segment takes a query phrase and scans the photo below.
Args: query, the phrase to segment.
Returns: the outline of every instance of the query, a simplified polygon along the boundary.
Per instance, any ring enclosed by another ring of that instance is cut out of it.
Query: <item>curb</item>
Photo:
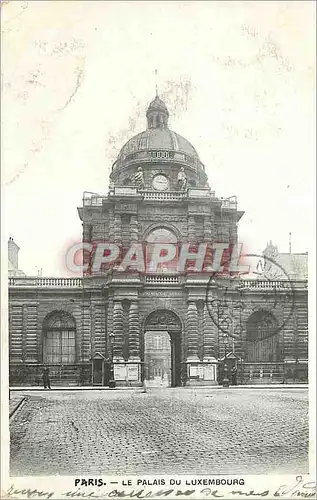
[[[23,396],[15,406],[9,413],[9,418],[11,418],[21,406],[26,400],[28,398],[25,396]]]
[[[10,387],[10,391],[13,392],[31,391],[38,392],[47,392],[66,391],[70,392],[71,391],[110,391],[114,392],[119,391],[142,391],[142,387],[119,387],[113,388],[98,386],[93,387],[87,386],[88,387],[82,386],[58,387],[54,387],[49,390],[36,386],[37,387],[30,387],[23,386],[19,387]]]
[[[215,389],[220,390],[231,389],[235,390],[248,389],[260,389],[264,390],[271,389],[279,390],[292,389],[306,389],[310,388],[308,384],[303,384],[293,385],[289,384],[281,385],[263,385],[259,384],[257,385],[234,385],[236,386],[229,385],[228,387],[224,387],[220,385],[218,386],[200,386],[202,387],[196,386],[187,386],[183,389],[188,389],[211,390]]]

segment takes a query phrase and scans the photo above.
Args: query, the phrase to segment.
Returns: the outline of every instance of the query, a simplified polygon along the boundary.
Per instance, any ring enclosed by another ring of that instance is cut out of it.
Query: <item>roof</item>
[[[275,256],[275,261],[281,266],[290,279],[297,280],[303,280],[308,279],[308,253],[278,253],[276,257]]]
[[[27,275],[21,270],[19,270],[11,267],[10,265],[10,261],[9,262],[8,276],[11,277],[24,277]]]
[[[165,112],[168,116],[168,110],[166,105],[157,95],[153,101],[150,104],[147,111],[147,114],[152,111],[160,111]]]
[[[179,151],[198,158],[198,155],[195,149],[189,141],[180,135],[167,128],[150,128],[131,138],[122,148],[119,154],[119,158],[138,151],[145,150],[154,150]]]

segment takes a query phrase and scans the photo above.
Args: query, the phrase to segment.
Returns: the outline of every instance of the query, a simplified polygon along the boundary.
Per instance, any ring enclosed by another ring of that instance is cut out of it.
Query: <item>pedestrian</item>
[[[237,385],[237,370],[236,366],[233,366],[231,370],[231,375],[232,385]]]
[[[43,368],[43,379],[44,389],[49,388],[47,389],[51,389],[50,383],[49,372],[49,368],[45,366]]]

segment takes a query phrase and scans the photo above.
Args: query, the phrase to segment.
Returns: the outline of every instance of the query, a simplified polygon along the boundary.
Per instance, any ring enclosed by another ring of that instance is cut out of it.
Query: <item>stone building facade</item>
[[[40,385],[43,364],[49,365],[53,384],[68,385],[108,385],[112,363],[117,386],[140,386],[149,373],[145,353],[145,337],[148,332],[167,332],[170,339],[170,382],[171,386],[216,384],[221,382],[221,367],[224,357],[238,366],[238,383],[307,382],[308,335],[307,302],[307,276],[302,272],[292,275],[273,273],[271,266],[275,261],[266,251],[261,271],[253,278],[195,270],[195,259],[187,259],[184,272],[177,272],[171,258],[156,268],[134,269],[132,265],[123,272],[118,264],[95,269],[92,250],[85,258],[85,271],[82,278],[54,278],[10,276],[9,285],[10,383],[14,385]],[[164,103],[157,95],[146,112],[147,128],[124,144],[112,168],[108,195],[84,195],[82,206],[78,210],[83,229],[83,241],[96,251],[97,243],[110,242],[117,247],[120,257],[126,256],[133,243],[145,249],[145,263],[150,260],[156,244],[186,245],[189,252],[201,244],[206,244],[206,259],[214,257],[213,245],[217,242],[231,246],[238,242],[238,222],[244,213],[237,208],[237,198],[219,199],[209,186],[205,168],[193,146],[185,139],[170,129],[168,123],[169,113]],[[275,269],[285,269],[279,263]]]

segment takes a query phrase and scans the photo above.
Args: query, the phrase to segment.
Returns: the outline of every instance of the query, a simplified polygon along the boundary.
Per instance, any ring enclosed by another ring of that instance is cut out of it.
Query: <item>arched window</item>
[[[146,266],[148,272],[161,273],[166,273],[173,274],[177,272],[177,258],[178,248],[177,242],[178,240],[176,235],[172,231],[164,227],[160,227],[155,229],[150,232],[146,239],[147,243],[146,248]],[[156,263],[156,259],[152,259],[157,245],[159,246],[163,244],[166,245],[166,248],[161,250],[160,255],[164,256],[167,247],[176,247],[175,251],[175,255],[173,259],[169,259],[158,264]]]
[[[265,310],[260,310],[255,312],[248,318],[247,325],[247,341],[254,341],[263,340],[270,337],[276,333],[277,323],[276,318],[269,312]]]
[[[74,318],[69,313],[62,311],[55,311],[47,316],[43,324],[44,343],[43,354],[43,362],[47,364],[68,364],[75,363],[76,359],[76,327]]]
[[[133,183],[130,177],[128,177],[124,179],[123,184],[125,186],[129,186],[133,184]]]
[[[162,227],[155,229],[148,235],[147,240],[148,243],[177,243],[177,238],[175,234],[170,230]]]
[[[258,310],[251,314],[247,321],[246,328],[246,348],[246,360],[250,362],[275,362],[280,360],[280,351],[278,331],[278,323],[275,317],[269,311],[263,310]]]

